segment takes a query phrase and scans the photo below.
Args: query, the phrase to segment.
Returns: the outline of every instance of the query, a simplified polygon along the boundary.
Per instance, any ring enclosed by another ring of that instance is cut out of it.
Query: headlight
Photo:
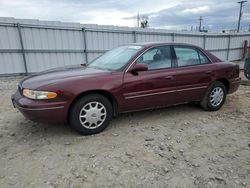
[[[23,89],[23,95],[28,98],[33,99],[52,99],[56,97],[57,95],[58,94],[54,92],[42,91],[36,91],[27,89]]]

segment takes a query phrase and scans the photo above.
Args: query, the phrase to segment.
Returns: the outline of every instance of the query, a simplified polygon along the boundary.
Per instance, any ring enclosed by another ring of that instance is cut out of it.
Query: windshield
[[[104,69],[113,70],[118,70],[125,66],[129,61],[142,47],[143,46],[136,45],[132,45],[130,46],[123,46],[116,48],[113,49],[107,52],[98,58],[89,63],[88,66],[89,67]]]

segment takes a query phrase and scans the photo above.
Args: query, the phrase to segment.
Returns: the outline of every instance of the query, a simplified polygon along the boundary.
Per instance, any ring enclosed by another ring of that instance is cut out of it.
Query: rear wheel
[[[70,120],[70,125],[81,134],[85,135],[94,134],[98,133],[104,130],[108,125],[112,118],[112,106],[108,99],[103,96],[99,94],[90,94],[81,98],[77,101],[76,102],[71,109],[70,113],[69,122]]]
[[[215,81],[208,89],[205,95],[200,103],[203,109],[210,111],[215,111],[220,109],[223,105],[225,101],[227,92],[225,85],[221,82],[217,81]]]

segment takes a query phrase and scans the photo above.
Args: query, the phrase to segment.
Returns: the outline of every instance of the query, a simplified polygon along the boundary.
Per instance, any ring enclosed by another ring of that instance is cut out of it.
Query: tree
[[[141,28],[145,28],[149,27],[148,22],[148,17],[147,16],[143,16],[142,18],[141,16],[140,22],[140,26]]]

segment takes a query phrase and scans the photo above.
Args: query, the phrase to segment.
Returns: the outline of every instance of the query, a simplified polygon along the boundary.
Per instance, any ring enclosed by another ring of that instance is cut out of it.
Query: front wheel
[[[101,95],[97,94],[90,94],[85,96],[84,96],[78,100],[76,102],[73,106],[70,111],[70,118],[69,116],[70,125],[81,134],[86,135],[95,134],[100,132],[104,130],[108,125],[112,118],[112,106],[108,99],[105,97]]]
[[[215,111],[220,109],[223,105],[225,101],[227,92],[225,85],[221,82],[217,81],[215,81],[208,89],[205,95],[200,103],[203,109],[210,111]]]

